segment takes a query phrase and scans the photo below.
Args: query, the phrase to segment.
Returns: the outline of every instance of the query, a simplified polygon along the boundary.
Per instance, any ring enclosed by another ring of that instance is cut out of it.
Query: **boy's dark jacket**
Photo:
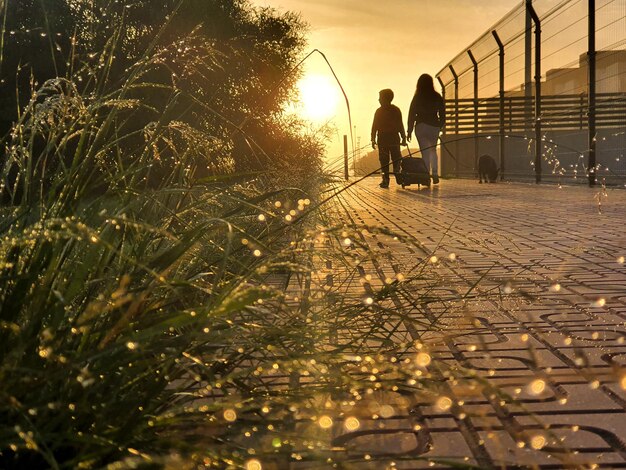
[[[377,142],[379,146],[385,146],[400,145],[400,137],[405,140],[405,132],[403,124],[401,111],[398,107],[392,104],[383,104],[376,110],[372,127],[371,140],[376,142],[376,136],[378,136]]]

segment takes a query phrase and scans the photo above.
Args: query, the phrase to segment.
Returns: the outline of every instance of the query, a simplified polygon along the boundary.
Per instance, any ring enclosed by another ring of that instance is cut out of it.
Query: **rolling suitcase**
[[[409,148],[409,156],[402,158],[401,163],[400,183],[403,188],[412,184],[430,186],[430,176],[428,168],[422,158],[417,158],[413,157]]]

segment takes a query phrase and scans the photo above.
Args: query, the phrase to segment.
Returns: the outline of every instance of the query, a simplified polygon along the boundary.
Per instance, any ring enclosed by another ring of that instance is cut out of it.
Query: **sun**
[[[310,74],[305,76],[298,82],[297,87],[299,92],[300,102],[298,107],[300,115],[309,120],[319,122],[328,120],[335,116],[339,103],[340,97],[337,84],[328,77],[321,75]]]

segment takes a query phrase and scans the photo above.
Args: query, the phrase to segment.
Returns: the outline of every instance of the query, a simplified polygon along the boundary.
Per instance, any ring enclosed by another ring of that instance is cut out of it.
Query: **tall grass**
[[[302,190],[278,188],[273,177],[242,177],[232,174],[232,163],[224,150],[229,144],[177,118],[182,91],[173,85],[145,81],[150,70],[162,66],[168,50],[150,53],[130,69],[117,88],[102,87],[115,51],[115,36],[101,54],[96,71],[79,68],[74,77],[51,79],[35,90],[8,138],[3,160],[0,257],[0,466],[4,468],[92,468],[119,461],[123,467],[147,462],[159,466],[179,455],[217,466],[244,460],[235,438],[238,426],[225,426],[235,414],[254,410],[258,393],[247,364],[257,351],[263,351],[282,333],[253,325],[246,317],[265,299],[280,297],[281,290],[267,286],[263,280],[275,270],[283,274],[298,267],[290,252],[289,239],[302,229],[286,225],[275,203],[280,198],[288,211],[303,197]],[[165,109],[151,109],[150,97],[154,92],[168,96]],[[133,120],[146,115],[146,110],[156,118],[143,127],[133,126]]]

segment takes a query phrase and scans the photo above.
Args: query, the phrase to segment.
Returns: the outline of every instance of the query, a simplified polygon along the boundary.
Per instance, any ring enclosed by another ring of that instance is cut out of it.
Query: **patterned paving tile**
[[[444,181],[436,188],[381,190],[372,178],[356,184],[339,195],[346,218],[371,229],[362,239],[364,248],[384,255],[359,267],[361,278],[368,276],[365,283],[355,278],[348,282],[357,297],[379,287],[399,273],[409,275],[416,262],[435,256],[439,285],[432,287],[433,301],[424,305],[406,305],[401,297],[387,301],[386,307],[408,313],[395,328],[395,341],[423,340],[432,342],[431,354],[443,361],[472,370],[491,386],[477,388],[443,380],[452,405],[443,410],[407,395],[379,397],[378,404],[392,404],[393,415],[368,419],[371,409],[362,414],[362,426],[356,431],[335,430],[335,442],[354,453],[388,455],[390,468],[450,468],[447,463],[435,459],[444,456],[483,468],[626,468],[626,265],[626,191],[609,189],[600,213],[596,197],[601,189],[522,184],[478,184],[473,181]],[[345,468],[382,468],[364,459]],[[432,332],[424,326],[424,319],[436,319],[441,327]],[[375,231],[381,227],[398,234],[399,238]],[[339,282],[346,273],[334,272],[334,282]],[[470,291],[473,295],[459,302]]]

